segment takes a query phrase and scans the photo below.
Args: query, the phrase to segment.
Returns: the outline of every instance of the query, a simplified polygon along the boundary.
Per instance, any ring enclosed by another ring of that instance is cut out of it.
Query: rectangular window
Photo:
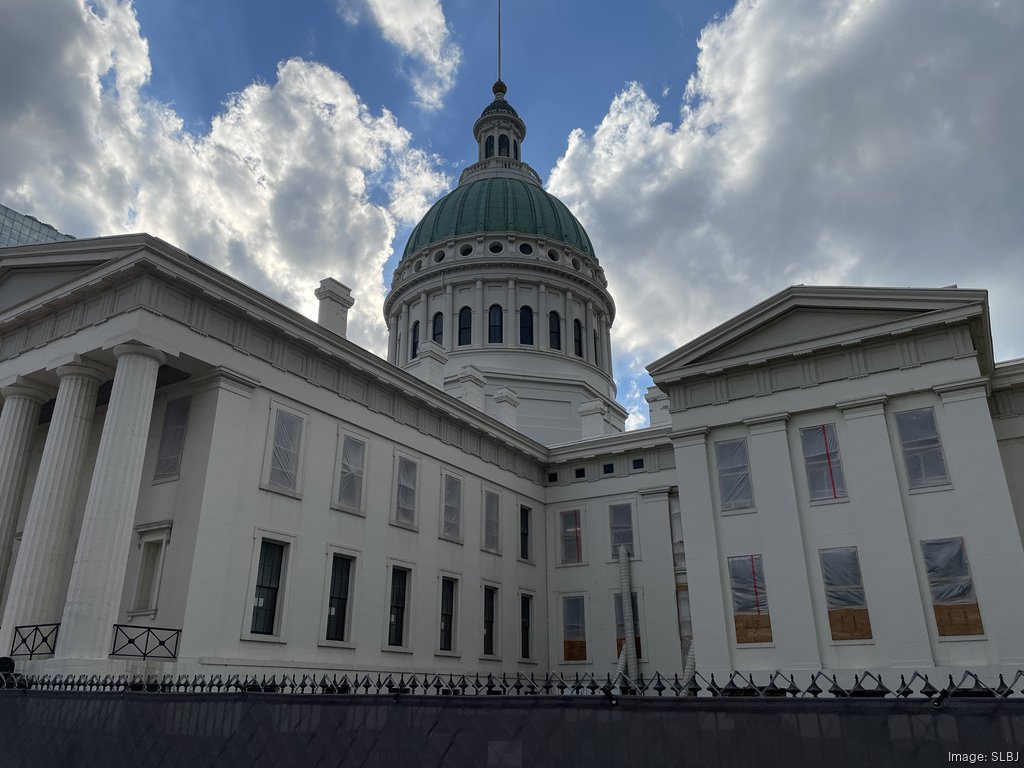
[[[722,511],[749,508],[753,507],[753,496],[746,441],[744,438],[715,443],[715,450],[721,500]]]
[[[615,470],[615,466],[614,463],[604,463],[602,466],[602,472],[606,475],[613,474]]]
[[[349,435],[344,435],[342,439],[337,504],[343,508],[356,511],[361,510],[362,506],[363,487],[367,446],[365,442]]]
[[[619,559],[620,546],[625,546],[629,557],[634,557],[634,549],[632,523],[632,505],[628,504],[614,504],[609,507],[609,514],[611,541],[612,559]]]
[[[443,477],[443,494],[442,537],[456,541],[461,541],[462,482],[460,478],[446,473]]]
[[[834,424],[824,424],[800,430],[810,499],[816,500],[846,498],[847,494]]]
[[[332,559],[332,568],[328,606],[326,640],[343,641],[347,640],[347,622],[352,566],[352,558],[339,555],[334,555]]]
[[[616,656],[620,654],[625,643],[626,633],[622,597],[622,593],[614,593],[614,607],[616,626]],[[631,592],[631,605],[634,629],[634,637],[637,659],[643,658],[641,642],[637,593]]]
[[[584,596],[562,597],[563,621],[563,660],[567,662],[572,661],[586,661],[587,653]]]
[[[528,659],[532,658],[532,595],[520,594],[521,629],[520,640],[521,642],[521,658]]]
[[[154,480],[165,480],[177,478],[179,474],[191,399],[190,397],[184,397],[167,402],[157,457],[154,476]]]
[[[530,560],[531,556],[531,509],[525,506],[520,506],[520,558],[524,560]]]
[[[772,642],[772,633],[766,593],[761,554],[728,558],[737,644]]]
[[[921,542],[938,632],[939,636],[960,636],[979,635],[984,633],[980,612],[964,544],[962,537]]]
[[[494,552],[499,552],[500,539],[499,534],[500,527],[499,508],[499,496],[496,492],[484,491],[483,549]]]
[[[411,573],[409,569],[393,566],[392,572],[390,596],[388,636],[387,646],[398,647],[403,647],[407,644],[406,639],[406,632],[408,601],[408,591]]]
[[[896,419],[910,488],[916,488],[947,484],[949,480],[932,407],[896,413]]]
[[[260,635],[274,635],[277,621],[279,595],[282,583],[282,577],[286,545],[279,542],[263,540],[261,544],[250,633]]]
[[[498,588],[484,585],[483,592],[483,655],[490,656],[496,655],[496,638],[497,604]]]
[[[580,510],[567,510],[559,513],[561,549],[561,564],[578,564],[582,562],[581,515]]]
[[[156,538],[144,539],[141,544],[142,552],[132,613],[155,613],[157,609],[157,604],[166,540],[163,536]]]
[[[441,584],[440,627],[439,650],[450,652],[454,650],[454,641],[457,581],[453,578],[442,577]]]
[[[832,641],[871,639],[872,633],[857,551],[855,547],[819,549]]]
[[[395,482],[396,486],[395,499],[394,520],[403,524],[413,525],[415,521],[417,475],[418,467],[417,463],[403,456],[398,456]]]
[[[275,409],[273,437],[269,474],[269,485],[273,488],[295,492],[299,490],[299,475],[301,463],[301,450],[304,421],[302,417],[282,409]]]

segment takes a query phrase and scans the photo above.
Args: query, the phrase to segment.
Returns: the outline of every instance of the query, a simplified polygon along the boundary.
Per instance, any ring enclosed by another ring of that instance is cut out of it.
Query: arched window
[[[485,143],[485,158],[489,158],[494,156],[494,136],[487,136]]]
[[[458,344],[462,346],[471,344],[472,330],[472,311],[468,306],[462,308],[459,313],[458,332]]]
[[[519,340],[520,344],[529,345],[534,345],[533,312],[531,306],[525,305],[520,308],[520,325]]]
[[[549,347],[553,350],[561,350],[561,334],[560,317],[558,311],[551,311],[549,314]]]
[[[498,147],[498,154],[502,157],[508,157],[510,153],[509,148],[509,139],[507,134],[501,134],[499,138]]]
[[[433,316],[432,323],[432,341],[440,345],[443,345],[443,324],[444,320],[442,312],[438,312]]]
[[[513,139],[513,155],[515,160],[520,160],[519,149],[519,145],[517,140]]]
[[[594,330],[593,333],[594,355],[593,361],[595,365],[600,365],[599,345],[599,339],[597,330]]]
[[[573,322],[574,346],[574,351],[576,356],[583,357],[584,353],[583,344],[583,327],[581,321],[577,319]]]
[[[488,343],[502,343],[503,339],[503,313],[500,305],[495,304],[489,308]]]
[[[414,359],[417,357],[420,338],[420,321],[415,321],[412,326],[411,333],[411,342],[410,359]]]

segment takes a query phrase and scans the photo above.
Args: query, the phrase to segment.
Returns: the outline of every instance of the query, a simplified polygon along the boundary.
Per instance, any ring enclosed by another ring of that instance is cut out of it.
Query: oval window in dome
[[[574,269],[579,270],[581,269],[581,264],[579,259],[575,257],[573,257],[572,261],[572,265]]]
[[[501,242],[497,241],[492,241],[488,247],[489,251],[493,254],[497,254],[502,252],[503,246]]]
[[[533,247],[528,243],[523,242],[519,246],[519,251],[524,255],[531,255],[533,252]]]
[[[468,243],[463,245],[460,249],[460,255],[465,256],[469,256],[473,251],[473,246]]]
[[[420,271],[422,267],[422,263],[421,261],[417,261],[414,266],[414,270],[415,272],[419,272]]]
[[[442,250],[438,250],[433,257],[434,263],[438,263],[442,262],[445,258],[446,253]]]
[[[547,253],[549,259],[555,262],[559,261],[559,255],[556,249],[549,249]]]

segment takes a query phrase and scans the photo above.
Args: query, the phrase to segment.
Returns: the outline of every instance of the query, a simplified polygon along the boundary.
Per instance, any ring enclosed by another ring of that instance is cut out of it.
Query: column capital
[[[49,386],[18,375],[14,380],[0,388],[0,395],[5,400],[20,397],[42,404],[54,398],[57,390]]]
[[[165,363],[167,358],[166,354],[159,350],[150,346],[139,343],[130,342],[115,346],[113,350],[115,357],[120,358],[125,355],[137,355],[151,358],[157,361],[161,365]]]
[[[113,371],[110,366],[76,355],[70,361],[59,365],[56,369],[57,375],[62,379],[68,376],[75,376],[92,380],[99,385],[113,377]]]

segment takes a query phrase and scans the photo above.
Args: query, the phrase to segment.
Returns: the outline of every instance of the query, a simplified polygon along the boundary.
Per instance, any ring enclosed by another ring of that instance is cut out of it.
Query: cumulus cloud
[[[312,291],[320,279],[331,274],[350,286],[357,300],[350,320],[350,338],[380,353],[386,346],[381,310],[384,293],[382,266],[390,254],[396,226],[417,215],[449,183],[433,159],[411,145],[411,137],[388,111],[373,116],[344,78],[324,66],[296,59],[280,63],[273,84],[253,84],[231,98],[203,136],[186,132],[177,113],[140,92],[150,73],[148,49],[130,2],[103,1],[85,5],[75,0],[27,0],[0,14],[0,28],[11,25],[0,48],[0,71],[24,73],[27,82],[7,78],[0,87],[0,147],[0,199],[78,236],[148,230],[309,316],[316,314]],[[402,194],[390,193],[386,206],[370,202],[372,184],[389,193],[389,183]]]
[[[1024,131],[1024,101],[1018,97],[1024,64],[1024,6],[1018,3],[939,0],[775,0],[767,4],[743,0],[725,17],[703,29],[697,66],[676,119],[665,119],[641,85],[630,84],[613,100],[606,116],[591,134],[575,130],[551,175],[549,187],[578,214],[592,236],[619,306],[614,331],[617,352],[626,352],[619,378],[630,378],[635,361],[647,363],[781,288],[795,283],[986,287],[990,289],[999,357],[1024,356],[1024,304],[1014,298],[1024,291],[1024,158],[1019,143]]]
[[[338,0],[339,15],[349,24],[359,23],[367,13],[386,39],[418,65],[406,74],[410,79],[419,104],[426,109],[435,110],[443,106],[444,98],[453,85],[461,57],[461,50],[453,39],[439,0]]]

